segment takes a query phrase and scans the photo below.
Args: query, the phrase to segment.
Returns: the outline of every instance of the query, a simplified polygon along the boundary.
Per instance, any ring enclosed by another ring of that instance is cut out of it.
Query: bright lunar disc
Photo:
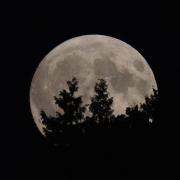
[[[43,126],[40,119],[40,111],[44,110],[47,115],[56,116],[55,112],[60,110],[54,102],[54,96],[58,96],[59,91],[67,88],[66,81],[76,77],[79,81],[79,89],[77,95],[82,95],[84,104],[90,104],[90,99],[94,93],[94,86],[98,79],[102,78],[106,80],[108,84],[108,90],[113,99],[113,107],[115,115],[125,113],[125,109],[129,106],[139,104],[144,102],[145,98],[153,93],[153,88],[157,90],[157,85],[152,71],[145,59],[141,54],[129,45],[117,39],[108,36],[100,35],[85,35],[68,40],[53,49],[40,63],[35,73],[31,84],[30,95],[30,104],[33,117],[36,124],[40,131],[43,133]]]

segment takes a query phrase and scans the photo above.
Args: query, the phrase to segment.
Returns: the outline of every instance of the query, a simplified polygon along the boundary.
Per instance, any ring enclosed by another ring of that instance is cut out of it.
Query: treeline
[[[125,130],[132,128],[142,129],[149,128],[156,122],[159,99],[157,90],[153,89],[153,94],[149,97],[145,97],[145,103],[131,107],[126,108],[126,113],[115,116],[113,113],[112,105],[113,103],[113,97],[110,97],[108,90],[108,86],[106,81],[102,79],[99,79],[94,88],[95,95],[91,98],[91,103],[84,105],[82,100],[82,96],[76,96],[78,89],[78,81],[75,77],[71,81],[67,81],[68,90],[63,90],[59,92],[59,97],[54,97],[55,103],[64,112],[62,113],[57,112],[55,117],[49,116],[48,117],[42,109],[41,114],[41,119],[44,126],[44,132],[48,140],[54,144],[64,144],[69,143],[74,140],[88,135],[93,134],[112,131],[116,130],[120,131],[124,129]],[[86,111],[91,112],[87,115]]]

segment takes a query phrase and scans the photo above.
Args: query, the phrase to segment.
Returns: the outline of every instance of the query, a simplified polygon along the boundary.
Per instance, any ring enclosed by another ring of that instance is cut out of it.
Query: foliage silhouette
[[[63,90],[59,92],[59,97],[54,97],[55,101],[55,102],[63,112],[64,113],[61,113],[57,112],[57,116],[55,117],[48,117],[43,110],[41,113],[42,122],[45,126],[44,130],[45,134],[49,140],[55,144],[57,143],[57,144],[65,138],[67,139],[70,134],[74,131],[73,135],[80,131],[80,125],[82,122],[84,118],[84,114],[86,109],[86,107],[82,105],[82,97],[80,96],[76,97],[75,94],[78,90],[78,82],[76,78],[73,78],[72,81],[67,81],[68,88],[68,92],[67,90]]]
[[[111,97],[109,97],[109,93],[107,90],[108,86],[105,80],[101,79],[99,79],[99,80],[96,84],[94,90],[95,90],[95,94],[94,97],[91,98],[91,103],[89,107],[89,109],[92,114],[91,118],[90,119],[96,123],[102,125],[110,125],[111,122],[113,118],[114,117],[112,108],[111,107],[113,103],[113,98]]]
[[[150,97],[146,96],[143,104],[133,106],[133,107],[126,107],[126,113],[115,116],[113,113],[112,105],[113,103],[113,97],[109,97],[108,86],[105,80],[99,79],[94,88],[95,92],[94,96],[91,99],[91,103],[88,105],[91,115],[85,116],[87,105],[83,105],[82,96],[75,96],[78,90],[78,82],[76,78],[74,78],[70,81],[67,80],[68,90],[63,90],[59,92],[59,96],[54,98],[57,105],[61,109],[62,113],[57,112],[57,117],[47,116],[45,112],[41,110],[41,117],[43,125],[45,126],[43,130],[48,140],[54,144],[59,144],[76,143],[84,138],[91,137],[90,141],[94,141],[97,139],[97,135],[101,134],[103,136],[108,133],[117,132],[118,134],[126,131],[126,133],[128,129],[145,129],[151,127],[157,119],[158,110],[159,102],[159,96],[157,90],[153,89],[153,93]],[[93,135],[95,137],[92,139]]]
[[[151,123],[152,125],[153,121],[155,121],[157,120],[158,108],[159,104],[159,100],[158,91],[154,89],[153,90],[153,94],[149,96],[151,97],[146,96],[145,99],[145,103],[141,104],[140,106],[136,105],[133,107],[127,107],[126,110],[127,118],[130,124],[130,127],[135,128],[146,128],[151,127]]]
[[[145,103],[141,105],[141,109],[144,111],[151,121],[152,122],[157,120],[158,111],[159,109],[158,110],[159,104],[159,99],[158,90],[154,89],[153,88],[153,93],[150,97],[146,96],[145,99]]]
[[[135,106],[130,108],[129,106],[126,110],[126,113],[128,117],[127,118],[130,124],[131,129],[132,128],[136,128],[136,127],[140,128],[144,128],[149,124],[148,120],[149,120],[148,116],[146,116],[146,114],[143,110],[141,111],[138,106],[138,105]]]

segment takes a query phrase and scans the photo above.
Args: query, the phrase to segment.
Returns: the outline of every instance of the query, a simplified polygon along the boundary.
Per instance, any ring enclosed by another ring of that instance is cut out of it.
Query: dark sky
[[[156,78],[161,100],[160,114],[160,118],[154,130],[155,142],[151,147],[152,155],[148,155],[148,160],[144,165],[130,164],[136,167],[132,174],[130,170],[125,168],[124,172],[132,177],[144,177],[145,172],[148,172],[151,177],[162,176],[177,177],[177,173],[179,168],[176,164],[179,158],[178,149],[178,138],[179,132],[178,119],[176,115],[179,107],[178,99],[179,97],[179,81],[178,77],[180,68],[177,55],[178,49],[178,39],[176,26],[177,20],[177,16],[169,6],[168,10],[161,3],[149,4],[112,4],[101,4],[89,2],[71,4],[69,1],[69,4],[45,5],[30,4],[19,5],[17,4],[11,5],[3,15],[4,30],[3,34],[5,41],[4,45],[7,50],[1,69],[4,78],[3,83],[3,89],[7,94],[2,97],[5,101],[2,121],[5,121],[5,126],[2,126],[3,140],[3,162],[5,169],[5,180],[10,175],[14,179],[23,179],[39,177],[41,178],[48,177],[55,171],[52,180],[58,174],[62,174],[62,180],[66,179],[70,179],[79,177],[68,164],[73,162],[73,166],[78,166],[78,158],[67,158],[63,157],[63,151],[59,158],[63,164],[57,161],[53,151],[46,143],[36,128],[31,115],[29,101],[29,91],[32,78],[37,66],[45,55],[53,48],[57,45],[66,40],[79,35],[92,34],[100,34],[112,36],[121,40],[131,45],[141,53],[148,62],[154,73]],[[114,169],[110,175],[116,174],[114,171],[119,171],[118,166],[113,165]],[[89,164],[87,173],[90,173],[91,166]],[[145,167],[152,168],[152,171],[147,171]],[[106,154],[99,159],[107,159]],[[97,162],[91,162],[92,166]],[[83,154],[84,158],[88,155]],[[144,158],[140,156],[140,160]],[[112,160],[106,162],[113,162]]]

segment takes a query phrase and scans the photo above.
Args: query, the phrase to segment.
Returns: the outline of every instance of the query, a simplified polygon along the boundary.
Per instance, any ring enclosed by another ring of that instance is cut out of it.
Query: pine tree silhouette
[[[66,125],[74,125],[82,122],[84,118],[84,113],[86,109],[86,107],[82,105],[82,98],[81,96],[75,97],[75,92],[79,91],[78,90],[78,82],[76,78],[73,78],[72,81],[67,81],[67,83],[69,91],[64,90],[59,92],[59,97],[54,97],[55,99],[55,104],[57,104],[63,111],[63,120]]]
[[[109,93],[107,90],[108,86],[105,80],[101,79],[99,79],[95,86],[95,93],[94,97],[91,98],[91,103],[89,107],[89,109],[92,114],[91,121],[96,122],[94,123],[102,125],[106,125],[110,124],[110,123],[114,116],[113,115],[113,111],[111,107],[113,103],[113,98],[111,97],[109,97]]]
[[[62,142],[59,141],[62,141],[65,135],[66,137],[70,134],[68,132],[69,130],[73,131],[74,129],[78,129],[84,118],[84,114],[86,109],[86,107],[82,105],[82,97],[80,96],[76,97],[75,94],[78,90],[78,82],[76,78],[73,78],[72,81],[67,81],[68,89],[68,90],[61,90],[58,97],[54,97],[55,101],[55,105],[56,103],[62,111],[63,109],[63,113],[61,114],[57,112],[57,116],[55,117],[48,117],[44,111],[41,111],[41,114],[42,122],[45,126],[44,130],[45,134],[49,140],[53,142],[58,144]]]

